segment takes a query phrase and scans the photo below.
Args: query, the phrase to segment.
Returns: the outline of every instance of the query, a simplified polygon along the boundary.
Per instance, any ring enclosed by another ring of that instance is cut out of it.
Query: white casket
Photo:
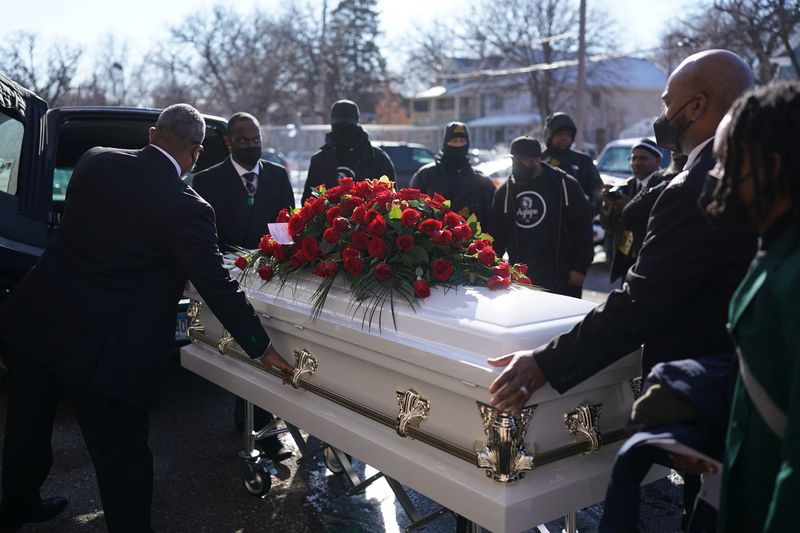
[[[490,383],[500,372],[487,364],[485,358],[539,346],[580,320],[594,305],[586,301],[531,290],[491,291],[479,287],[446,291],[436,290],[414,310],[404,302],[395,301],[396,330],[387,304],[380,318],[362,320],[364,308],[355,312],[345,288],[334,285],[317,320],[311,318],[311,300],[320,278],[288,283],[281,289],[278,280],[265,284],[252,276],[242,285],[279,352],[291,362],[293,354],[298,357],[294,389],[247,358],[230,339],[223,339],[223,329],[206,307],[199,311],[199,321],[189,331],[194,344],[182,348],[183,366],[354,456],[466,518],[494,532],[518,532],[603,500],[614,456],[625,433],[621,431],[634,398],[635,381],[640,372],[638,353],[628,356],[561,396],[547,385],[531,397],[527,411],[519,419],[488,409]],[[198,301],[200,296],[190,291],[189,296]]]

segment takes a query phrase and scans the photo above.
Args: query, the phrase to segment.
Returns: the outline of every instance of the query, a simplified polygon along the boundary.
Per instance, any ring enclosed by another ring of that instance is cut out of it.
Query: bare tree
[[[64,42],[54,43],[43,52],[39,36],[33,33],[21,32],[10,35],[0,47],[0,63],[8,76],[46,100],[50,106],[60,105],[61,101],[70,91],[83,52],[81,48]]]

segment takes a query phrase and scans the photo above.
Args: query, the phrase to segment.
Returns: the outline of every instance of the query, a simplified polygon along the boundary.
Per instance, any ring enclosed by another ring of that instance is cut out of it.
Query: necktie
[[[242,177],[245,181],[244,180],[245,187],[248,193],[251,197],[255,194],[256,190],[255,186],[253,181],[256,176],[254,172],[249,172],[242,175]]]

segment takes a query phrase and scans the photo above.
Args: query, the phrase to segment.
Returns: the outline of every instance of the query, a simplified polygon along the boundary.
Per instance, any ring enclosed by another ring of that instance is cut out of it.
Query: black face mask
[[[519,162],[512,162],[512,174],[517,182],[527,182],[531,180],[534,176],[535,172],[535,167],[529,167]]]
[[[442,153],[445,158],[456,161],[461,160],[466,160],[468,152],[468,145],[456,147],[445,144],[442,149]]]
[[[231,152],[233,159],[239,164],[249,170],[256,166],[260,159],[262,151],[260,146],[252,146],[250,147],[233,149]]]
[[[667,117],[666,110],[654,121],[653,126],[656,139],[656,144],[660,147],[675,152],[681,153],[680,143],[681,137],[694,121],[694,119],[687,121],[684,125],[673,128],[672,121],[679,117],[681,113],[695,98],[692,98],[679,108],[677,112],[670,118]]]
[[[340,122],[332,124],[332,135],[335,145],[344,147],[353,145],[359,137],[360,132],[362,131],[360,126],[347,122]]]

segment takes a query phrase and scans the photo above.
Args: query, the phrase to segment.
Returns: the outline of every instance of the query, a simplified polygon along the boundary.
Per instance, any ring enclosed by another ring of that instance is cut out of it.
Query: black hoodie
[[[507,251],[511,262],[526,263],[529,267],[529,275],[534,283],[554,292],[563,292],[570,270],[585,274],[593,258],[591,215],[587,201],[577,181],[566,173],[543,162],[541,174],[527,183],[517,183],[512,175],[495,193],[492,209],[494,234],[494,248],[499,256]]]

